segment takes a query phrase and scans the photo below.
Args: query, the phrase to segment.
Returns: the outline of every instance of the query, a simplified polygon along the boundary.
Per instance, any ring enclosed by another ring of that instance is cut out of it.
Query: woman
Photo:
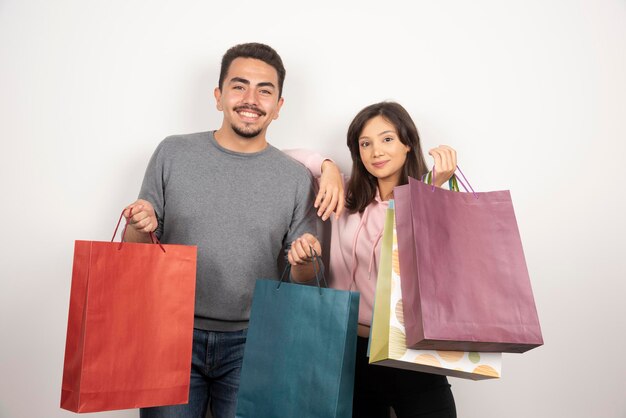
[[[380,244],[388,202],[393,196],[393,187],[408,183],[408,177],[422,178],[428,171],[423,155],[416,126],[404,108],[394,102],[383,102],[368,106],[359,112],[348,129],[347,142],[353,162],[352,173],[347,183],[346,204],[347,211],[343,211],[343,179],[335,164],[316,155],[308,154],[301,151],[290,151],[290,155],[304,163],[320,180],[320,191],[315,202],[318,213],[325,221],[335,211],[332,228],[329,275],[330,287],[345,290],[356,290],[361,293],[359,319],[353,412],[353,417],[389,417],[391,406],[398,417],[456,417],[454,400],[446,377],[442,376],[368,364],[367,347],[376,282]],[[429,151],[435,162],[435,185],[440,186],[452,176],[456,167],[456,153],[451,147],[441,146]],[[310,248],[320,246],[315,237],[306,233],[293,243],[287,258],[292,265],[311,263]]]

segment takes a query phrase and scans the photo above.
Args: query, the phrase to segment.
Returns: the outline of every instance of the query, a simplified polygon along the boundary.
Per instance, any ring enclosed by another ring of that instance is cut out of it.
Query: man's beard
[[[238,135],[242,137],[247,139],[251,139],[256,137],[261,133],[262,129],[250,130],[244,130],[241,128],[232,124],[231,126],[233,131]]]
[[[236,126],[233,124],[231,124],[232,130],[238,135],[242,137],[247,139],[251,139],[256,137],[262,132],[262,128],[254,130],[243,130],[248,128],[244,123],[243,127]],[[233,109],[236,113],[243,110],[248,110],[257,113],[261,116],[266,116],[266,112],[253,105],[243,104],[245,105],[238,106]]]

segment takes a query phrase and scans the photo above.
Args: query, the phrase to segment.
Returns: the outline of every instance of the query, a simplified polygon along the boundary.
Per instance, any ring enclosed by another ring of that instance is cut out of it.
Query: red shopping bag
[[[395,188],[396,220],[407,344],[410,348],[467,351],[500,352],[523,352],[544,344],[519,234],[509,191],[481,193],[460,193],[437,188],[410,178],[409,184]]]
[[[76,412],[90,412],[187,403],[189,390],[194,311],[196,265],[196,246],[152,244],[76,241],[75,246],[61,400],[61,408]]]

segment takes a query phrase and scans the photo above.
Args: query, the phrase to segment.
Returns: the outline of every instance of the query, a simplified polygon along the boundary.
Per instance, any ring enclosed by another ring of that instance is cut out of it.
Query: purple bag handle
[[[457,164],[456,168],[457,170],[461,175],[469,187],[469,191],[468,188],[459,177],[457,177],[457,181],[461,184],[465,191],[469,193],[471,189],[471,191],[477,200],[479,196],[477,194],[474,190],[459,166]],[[432,173],[432,190],[434,193],[435,187],[434,183],[435,173],[435,166],[433,166]]]

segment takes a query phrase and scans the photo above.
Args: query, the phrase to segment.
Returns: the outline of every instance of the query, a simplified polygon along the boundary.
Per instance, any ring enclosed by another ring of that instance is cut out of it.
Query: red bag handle
[[[153,244],[158,244],[164,253],[167,252],[153,232],[149,232],[150,237]],[[123,218],[124,210],[123,210],[119,218],[112,237],[110,242],[113,242],[116,235],[122,219]],[[124,238],[128,224],[128,220],[123,229],[120,244],[117,250],[121,250],[124,242]],[[132,215],[132,207],[129,213],[129,217],[133,216]]]

